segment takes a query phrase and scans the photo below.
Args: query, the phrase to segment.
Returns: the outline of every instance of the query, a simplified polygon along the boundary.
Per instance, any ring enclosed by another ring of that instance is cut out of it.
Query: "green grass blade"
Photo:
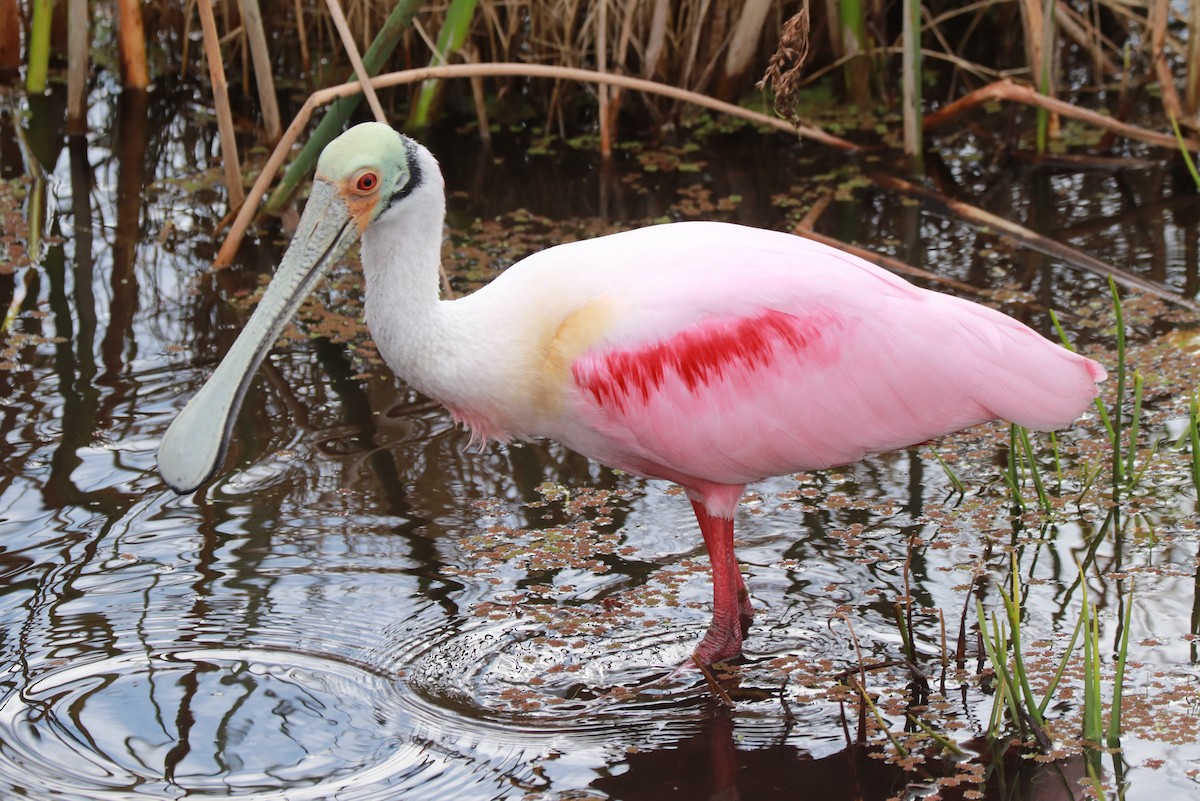
[[[1185,140],[1177,120],[1172,113],[1170,120],[1173,128],[1174,134],[1179,144],[1180,150],[1189,172],[1197,187],[1200,188],[1200,173],[1187,148]]]
[[[1189,435],[1191,446],[1191,470],[1193,481],[1197,494],[1197,503],[1200,507],[1200,392],[1196,392],[1193,396],[1189,412],[1190,422]]]
[[[966,492],[965,486],[950,466],[940,455],[936,450],[931,447],[930,451],[936,460],[941,466],[956,492],[961,496],[965,496]]]
[[[1109,730],[1107,734],[1107,745],[1111,748],[1120,748],[1121,718],[1125,670],[1127,663],[1129,641],[1130,637],[1131,614],[1134,596],[1132,584],[1127,597],[1122,623],[1122,631],[1113,683],[1113,695]]]
[[[1139,372],[1135,371],[1133,376],[1134,380],[1134,402],[1129,429],[1129,439],[1126,459],[1125,476],[1132,479],[1134,474],[1135,460],[1142,408],[1143,390],[1143,379]],[[1131,480],[1130,487],[1136,483]]]
[[[1118,505],[1120,498],[1120,488],[1123,478],[1123,462],[1121,458],[1121,445],[1123,437],[1123,417],[1122,406],[1125,397],[1126,379],[1126,342],[1123,310],[1115,281],[1110,275],[1109,282],[1114,311],[1117,345],[1117,390],[1113,413],[1112,435],[1113,504]]]
[[[1049,516],[1053,516],[1053,507],[1046,492],[1035,458],[1029,435],[1028,430],[1020,425],[1016,427],[1026,461],[1029,466],[1030,472],[1040,504],[1044,512]]]
[[[461,48],[470,29],[478,0],[452,0],[446,14],[436,45],[436,52],[432,55],[430,66],[444,64],[450,53]],[[441,86],[441,81],[433,79],[423,81],[409,123],[415,128],[423,128],[430,124],[433,107]]]
[[[1081,616],[1077,621],[1074,631],[1061,659],[1057,670],[1046,688],[1044,698],[1037,708],[1038,714],[1044,719],[1045,713],[1052,699],[1070,658],[1074,653],[1074,647],[1083,627],[1084,618]]]

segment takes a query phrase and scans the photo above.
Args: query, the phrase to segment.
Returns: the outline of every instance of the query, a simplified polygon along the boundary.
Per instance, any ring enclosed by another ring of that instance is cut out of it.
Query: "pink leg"
[[[754,618],[754,611],[750,600],[750,596],[739,568],[737,566],[735,556],[735,568],[738,586],[739,623],[743,640],[747,637]]]
[[[704,501],[693,498],[692,502],[710,558],[713,584],[713,620],[703,639],[694,652],[693,658],[703,665],[708,665],[740,655],[742,642],[748,631],[753,615],[748,595],[737,564],[733,540],[734,534],[733,507],[715,514]]]

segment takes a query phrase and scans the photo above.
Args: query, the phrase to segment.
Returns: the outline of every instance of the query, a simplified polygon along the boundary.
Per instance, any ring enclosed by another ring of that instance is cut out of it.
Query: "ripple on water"
[[[500,794],[545,780],[534,763],[548,754],[572,754],[571,761],[555,757],[549,771],[571,773],[567,786],[582,786],[629,743],[673,742],[706,716],[705,691],[694,673],[633,692],[629,688],[664,675],[662,666],[680,662],[691,650],[694,632],[652,636],[636,630],[561,647],[547,646],[540,627],[517,618],[475,621],[465,627],[432,627],[410,618],[405,633],[362,659],[276,647],[178,647],[79,662],[58,662],[0,701],[0,796],[19,791],[30,797],[100,801],[137,798],[339,799],[353,801],[397,798],[408,792],[452,794],[489,784]]]
[[[582,637],[570,642],[549,638],[541,624],[515,619],[477,621],[456,630],[430,634],[408,657],[403,680],[411,690],[410,698],[429,716],[450,713],[489,729],[508,729],[508,736],[536,729],[539,738],[567,732],[575,745],[611,743],[621,738],[621,729],[635,740],[664,722],[660,712],[669,705],[672,718],[689,727],[697,716],[704,717],[708,692],[697,671],[689,670],[673,675],[672,666],[684,663],[694,646],[697,633],[679,627],[666,633],[632,627],[609,631],[602,637]]]
[[[231,648],[182,650],[154,655],[130,654],[48,670],[0,703],[0,775],[10,787],[59,798],[108,799],[139,797],[224,797],[278,799],[284,789],[288,799],[367,798],[390,777],[412,766],[406,732],[409,726],[391,674],[374,668],[328,657],[291,652]]]

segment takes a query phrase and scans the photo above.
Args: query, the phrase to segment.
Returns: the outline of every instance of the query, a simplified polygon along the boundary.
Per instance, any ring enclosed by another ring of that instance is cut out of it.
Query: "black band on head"
[[[406,197],[421,183],[422,175],[417,156],[416,144],[408,137],[401,135],[406,152],[407,180],[394,192],[389,196],[375,218],[377,218],[387,212],[393,205]]]

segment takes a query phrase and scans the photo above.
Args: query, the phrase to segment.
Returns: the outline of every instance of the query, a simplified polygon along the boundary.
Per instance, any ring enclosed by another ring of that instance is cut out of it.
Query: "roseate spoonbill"
[[[904,447],[998,417],[1043,430],[1068,425],[1090,403],[1106,373],[1098,363],[1068,351],[1007,316],[972,302],[920,288],[850,255],[795,235],[715,222],[664,224],[549,248],[517,263],[475,294],[452,301],[439,299],[439,263],[446,206],[439,164],[425,147],[380,123],[366,123],[349,130],[324,149],[297,233],[251,319],[210,379],[172,423],[157,452],[161,475],[178,492],[192,491],[208,479],[223,460],[233,421],[254,372],[306,294],[353,241],[361,237],[367,323],[383,357],[399,377],[446,406],[478,441],[550,437],[605,465],[681,485],[693,505],[711,562],[714,617],[693,658],[702,666],[738,655],[754,613],[734,553],[734,515],[745,485],[759,478],[846,464],[873,452]]]

